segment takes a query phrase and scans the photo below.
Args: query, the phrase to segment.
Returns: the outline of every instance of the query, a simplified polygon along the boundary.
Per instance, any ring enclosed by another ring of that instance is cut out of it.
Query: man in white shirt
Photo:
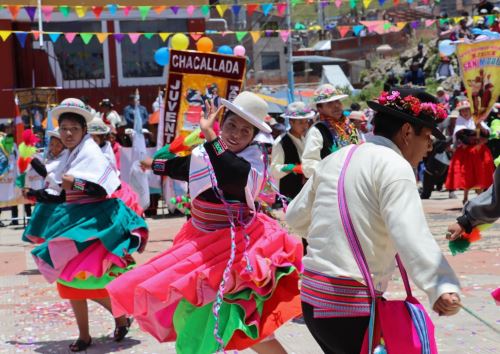
[[[413,169],[432,148],[432,136],[444,138],[437,128],[438,121],[447,117],[443,106],[421,102],[418,97],[428,102],[431,96],[421,92],[403,99],[398,91],[391,94],[383,93],[377,102],[368,102],[369,106],[377,112],[374,118],[374,135],[356,149],[345,173],[345,197],[354,229],[364,254],[376,291],[384,292],[395,268],[395,255],[398,254],[415,284],[426,293],[434,310],[441,315],[452,315],[458,312],[460,303],[458,279],[443,255],[428,227],[419,195]],[[353,146],[348,146],[329,156],[319,163],[314,174],[289,206],[286,215],[286,220],[293,232],[306,237],[309,244],[303,263],[305,268],[302,290],[302,303],[305,322],[318,343],[326,353],[359,353],[369,321],[371,298],[352,252],[343,226],[338,199],[338,184],[341,171],[347,156]],[[346,281],[355,285],[356,293],[352,296],[337,291]],[[308,277],[314,281],[319,290],[311,294]]]
[[[304,137],[309,127],[309,120],[313,118],[315,114],[304,102],[292,102],[287,108],[282,117],[289,121],[290,128],[288,132],[277,138],[273,146],[271,161],[271,173],[274,178],[279,184],[280,193],[288,198],[293,199],[300,191],[305,181],[301,168],[301,158],[304,148]]]
[[[302,157],[302,169],[305,177],[310,178],[314,172],[316,165],[328,155],[344,146],[358,142],[358,138],[354,125],[345,117],[343,107],[341,100],[349,96],[342,93],[333,86],[329,84],[323,84],[316,90],[312,99],[313,107],[317,110],[319,115],[318,120],[309,130],[306,138],[304,150]]]

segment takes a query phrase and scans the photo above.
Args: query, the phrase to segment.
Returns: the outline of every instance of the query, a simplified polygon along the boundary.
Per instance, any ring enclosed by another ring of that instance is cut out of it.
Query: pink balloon
[[[236,47],[235,45],[233,52],[235,56],[245,56],[246,51],[244,47],[241,45],[237,45]]]

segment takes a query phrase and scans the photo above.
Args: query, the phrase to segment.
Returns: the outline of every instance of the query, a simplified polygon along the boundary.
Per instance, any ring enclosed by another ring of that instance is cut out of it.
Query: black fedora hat
[[[446,109],[441,105],[437,103],[437,99],[433,96],[425,92],[420,90],[405,89],[400,91],[392,91],[391,94],[383,92],[379,98],[379,102],[375,101],[367,101],[368,106],[377,112],[386,114],[388,118],[396,118],[411,123],[424,126],[432,129],[432,133],[438,140],[445,140],[445,135],[436,127],[440,122],[446,118],[447,114]],[[417,113],[412,109],[412,105],[416,106]],[[424,104],[423,109],[418,109],[422,103]],[[384,104],[380,103],[384,100]]]

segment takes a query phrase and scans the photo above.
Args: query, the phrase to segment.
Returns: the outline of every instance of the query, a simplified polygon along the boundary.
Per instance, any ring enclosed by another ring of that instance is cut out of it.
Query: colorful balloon
[[[162,66],[168,65],[169,61],[169,48],[167,47],[161,47],[155,52],[154,57],[155,62],[159,65]]]
[[[199,51],[208,53],[212,51],[214,45],[212,40],[208,37],[201,37],[196,44],[198,52]]]
[[[171,45],[172,49],[179,50],[186,50],[189,46],[189,39],[185,34],[181,33],[177,33],[172,37],[171,41]]]
[[[234,51],[233,51],[235,56],[245,56],[246,50],[242,45],[238,45],[234,47]]]
[[[230,46],[224,45],[218,48],[217,52],[221,54],[232,55],[233,55],[233,51]]]

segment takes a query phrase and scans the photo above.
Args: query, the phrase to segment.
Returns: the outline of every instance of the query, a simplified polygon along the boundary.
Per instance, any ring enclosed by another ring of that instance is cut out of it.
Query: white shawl
[[[112,165],[88,133],[82,140],[79,145],[70,152],[66,154],[57,168],[46,177],[49,184],[48,193],[55,195],[59,195],[61,191],[62,176],[66,174],[83,180],[97,184],[104,188],[109,196],[120,186],[120,181],[117,173]]]

